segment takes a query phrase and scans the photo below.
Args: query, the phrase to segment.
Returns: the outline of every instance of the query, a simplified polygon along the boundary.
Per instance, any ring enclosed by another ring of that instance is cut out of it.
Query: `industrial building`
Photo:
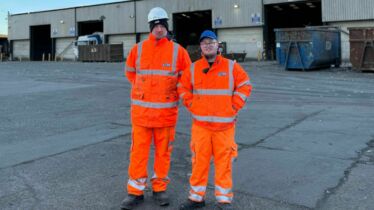
[[[19,14],[10,14],[8,18],[9,23],[8,27],[10,47],[13,59],[19,59],[42,60],[42,54],[71,60],[75,60],[74,43],[79,36],[100,32],[104,33],[104,42],[109,44],[122,43],[125,57],[134,44],[146,38],[149,32],[147,17],[148,11],[155,6],[163,7],[169,14],[169,29],[173,32],[175,40],[185,47],[198,44],[198,36],[205,29],[211,28],[217,32],[220,41],[226,42],[226,52],[246,52],[246,59],[257,59],[259,55],[264,55],[268,58],[273,59],[276,46],[274,28],[284,28],[327,25],[341,27],[342,56],[343,60],[349,60],[349,48],[348,27],[374,26],[374,0],[362,0],[358,1],[344,0],[133,0],[112,3]]]

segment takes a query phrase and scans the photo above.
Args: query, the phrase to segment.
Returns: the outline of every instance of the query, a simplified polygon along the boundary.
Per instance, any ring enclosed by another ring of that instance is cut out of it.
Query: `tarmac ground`
[[[240,111],[236,128],[236,141],[239,146],[239,158],[233,163],[234,191],[234,209],[298,210],[307,209],[333,209],[340,210],[351,209],[374,210],[374,74],[357,72],[343,68],[336,68],[308,71],[286,71],[274,62],[246,62],[241,64],[251,77],[253,92],[245,108]],[[119,209],[119,204],[125,196],[124,185],[126,181],[131,132],[130,113],[130,85],[124,76],[122,63],[17,62],[2,62],[0,66],[0,209],[6,210],[45,209]],[[191,117],[184,107],[180,106],[180,110],[170,172],[171,182],[168,189],[172,202],[168,207],[158,207],[152,200],[150,186],[145,191],[146,201],[135,209],[178,209],[178,205],[187,199],[191,169],[189,145]],[[214,197],[213,166],[211,172],[207,195],[207,205],[204,209],[214,209],[215,201]],[[152,174],[153,155],[151,155],[148,172]]]

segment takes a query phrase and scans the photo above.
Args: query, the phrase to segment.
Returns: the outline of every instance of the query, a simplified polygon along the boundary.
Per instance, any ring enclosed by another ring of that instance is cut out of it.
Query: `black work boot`
[[[205,201],[200,202],[196,202],[188,199],[187,201],[183,203],[179,206],[179,210],[193,210],[199,208],[201,208],[205,206]]]
[[[121,210],[129,210],[133,209],[136,205],[143,202],[144,200],[144,195],[141,195],[137,196],[137,195],[128,194],[128,195],[122,202],[120,206]]]
[[[233,205],[230,203],[217,203],[216,205],[217,209],[222,210],[234,210]]]
[[[158,205],[162,206],[166,206],[169,205],[169,197],[165,191],[163,191],[157,192],[153,191],[153,198],[158,204]]]

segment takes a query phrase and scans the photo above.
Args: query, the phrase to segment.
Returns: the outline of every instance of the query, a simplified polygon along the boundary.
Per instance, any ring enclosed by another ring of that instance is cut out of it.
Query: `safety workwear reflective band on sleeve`
[[[229,85],[228,89],[193,89],[193,94],[198,95],[208,95],[227,96],[231,96],[235,93],[233,93],[234,89],[234,80],[233,73],[234,61],[230,60],[229,63]],[[230,123],[234,121],[235,120],[235,116],[231,117],[226,117],[208,116],[204,116],[193,114],[193,118],[200,121],[212,122],[225,123]],[[195,67],[193,63],[190,68],[191,79],[191,83],[193,87],[194,85],[194,69]]]
[[[154,69],[140,69],[141,65],[140,61],[141,59],[143,44],[143,42],[139,42],[138,45],[138,53],[136,61],[136,73],[140,75],[148,75],[167,76],[178,77],[176,66],[177,59],[179,47],[179,45],[175,43],[173,43],[173,50],[172,67],[171,71],[166,70]],[[148,108],[154,108],[158,109],[167,108],[173,108],[178,106],[178,101],[172,102],[151,102],[139,100],[132,99],[132,104]],[[128,67],[129,71],[133,71],[133,69]]]

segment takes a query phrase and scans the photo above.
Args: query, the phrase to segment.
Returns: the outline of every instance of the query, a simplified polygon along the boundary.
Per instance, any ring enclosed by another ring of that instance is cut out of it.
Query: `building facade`
[[[216,31],[220,41],[225,42],[227,53],[234,52],[245,52],[248,59],[257,59],[259,55],[274,59],[275,43],[274,28],[281,28],[315,26],[336,26],[341,27],[342,57],[345,61],[349,59],[349,51],[348,28],[360,26],[374,26],[374,0],[362,0],[358,1],[344,0],[202,0],[133,0],[104,4],[19,14],[13,14],[8,17],[9,24],[8,28],[11,53],[14,59],[21,59],[40,60],[42,54],[71,60],[75,60],[74,47],[74,41],[80,36],[102,31],[104,38],[104,42],[112,44],[122,43],[125,56],[135,43],[148,37],[149,27],[147,20],[148,11],[155,6],[163,7],[169,14],[169,28],[174,34],[176,41],[188,48],[198,44],[198,37],[202,30],[210,28]]]

